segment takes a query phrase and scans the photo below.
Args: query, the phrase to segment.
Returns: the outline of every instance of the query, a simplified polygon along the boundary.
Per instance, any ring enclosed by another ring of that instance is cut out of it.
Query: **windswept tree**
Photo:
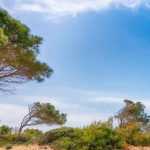
[[[116,117],[119,123],[119,124],[120,127],[124,127],[131,124],[138,124],[143,128],[147,126],[148,124],[149,126],[150,120],[150,116],[146,113],[145,112],[145,106],[140,102],[134,102],[130,100],[124,100],[125,104],[125,105],[119,112],[115,117]]]
[[[39,47],[42,42],[42,38],[38,36],[31,34],[30,29],[19,21],[10,16],[5,10],[1,9],[0,10],[0,90],[8,90],[11,83],[21,83],[32,80],[43,81],[46,77],[50,77],[50,76],[53,71],[46,63],[40,62],[37,58],[37,56],[39,52]]]
[[[36,102],[38,103],[34,103],[34,104],[29,106],[28,109],[28,114],[24,116],[24,117],[20,125],[19,130],[19,136],[21,132],[22,132],[23,128],[27,127],[32,126],[43,124],[52,125],[63,125],[66,121],[66,114],[62,113],[61,113],[57,110],[56,109],[54,106],[49,103],[42,103]]]

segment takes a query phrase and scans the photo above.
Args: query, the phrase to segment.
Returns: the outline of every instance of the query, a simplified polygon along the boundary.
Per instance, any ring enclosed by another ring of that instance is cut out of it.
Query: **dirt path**
[[[34,145],[30,145],[28,146],[13,146],[11,150],[54,150],[52,149],[48,146],[42,146]],[[150,150],[150,147],[135,147],[131,146],[127,149],[125,150]],[[0,150],[7,150],[4,148],[0,148]]]
[[[135,147],[131,146],[126,150],[150,150],[150,147]]]

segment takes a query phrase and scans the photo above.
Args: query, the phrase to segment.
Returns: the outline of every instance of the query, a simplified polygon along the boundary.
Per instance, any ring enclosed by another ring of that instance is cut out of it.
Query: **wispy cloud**
[[[123,99],[126,98],[133,100],[137,100],[138,102],[138,98],[131,96],[126,97],[125,94],[113,94],[108,92],[94,91],[78,89],[68,88],[62,87],[61,89],[57,88],[57,91],[53,90],[48,95],[41,93],[41,95],[35,94],[33,91],[32,95],[13,95],[15,96],[10,95],[10,96],[5,98],[5,103],[0,102],[0,118],[1,122],[0,123],[4,123],[13,126],[17,126],[20,120],[26,113],[28,108],[27,105],[30,104],[34,103],[36,101],[45,102],[49,102],[56,106],[56,108],[63,112],[67,113],[67,118],[68,120],[66,125],[69,126],[83,126],[88,124],[94,121],[105,120],[106,120],[111,116],[115,115],[123,105]],[[146,106],[146,112],[148,112],[149,114],[150,103],[149,99],[143,99],[145,98],[139,100]],[[37,89],[36,93],[39,93],[38,88]],[[45,88],[43,91],[47,91]],[[10,104],[13,102],[15,104]],[[21,103],[19,103],[20,101],[21,99]]]
[[[93,111],[89,108],[81,106],[77,104],[74,104],[70,105],[66,103],[58,101],[57,102],[54,100],[48,100],[48,97],[46,101],[46,99],[41,102],[50,102],[63,112],[67,113],[67,120],[68,120],[66,125],[69,126],[79,127],[80,126],[84,126],[91,123],[92,122],[102,120],[106,120],[111,114],[108,113],[108,114],[100,112]],[[23,105],[17,104],[13,104],[3,103],[5,104],[0,104],[0,124],[5,124],[10,126],[11,127],[18,127],[21,120],[23,116],[27,113],[28,109],[28,107]],[[35,126],[35,128],[46,129],[50,129],[42,126],[41,127],[37,126]],[[27,97],[29,96],[25,97],[31,99],[30,103],[31,105],[31,101],[36,97]],[[24,98],[23,96],[22,98]]]
[[[98,112],[91,112],[88,114],[89,112],[83,112],[80,108],[72,107],[71,106],[72,110],[71,112],[71,108],[69,111],[69,107],[65,107],[67,108],[65,109],[68,113],[67,118],[68,121],[66,125],[68,126],[72,126],[77,127],[84,126],[91,123],[92,122],[102,120],[106,120],[110,115],[111,114],[106,114]],[[27,108],[29,107],[19,105],[17,104],[0,104],[0,110],[1,108],[0,115],[1,120],[0,124],[5,124],[10,126],[11,127],[18,127],[21,120],[23,116],[27,113]],[[50,129],[45,126],[40,126],[42,127],[36,126],[33,127],[35,128],[46,129]]]
[[[112,7],[125,7],[133,9],[143,5],[143,6],[148,7],[149,7],[150,1],[148,0],[60,0],[62,1],[58,0],[27,0],[29,1],[21,0],[14,0],[13,3],[13,7],[14,11],[27,12],[34,12],[46,14],[47,16],[51,18],[55,17],[68,16],[75,16],[81,13],[83,13],[91,11],[98,11]],[[5,2],[6,5],[6,1],[5,0],[1,0],[0,3],[3,7]]]
[[[14,127],[18,126],[21,120],[21,119],[27,111],[26,112],[26,107],[20,105],[14,104],[0,104],[0,111],[1,109],[0,114],[0,123],[2,124],[6,124],[12,127]]]

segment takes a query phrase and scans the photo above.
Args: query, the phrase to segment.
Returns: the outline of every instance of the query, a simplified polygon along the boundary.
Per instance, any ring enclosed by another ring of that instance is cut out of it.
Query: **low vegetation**
[[[138,146],[150,146],[150,120],[149,116],[145,112],[145,108],[143,104],[139,102],[134,102],[129,100],[125,100],[125,106],[120,110],[116,116],[112,117],[106,122],[95,122],[88,126],[81,128],[62,127],[55,129],[49,131],[45,133],[37,129],[29,129],[27,128],[20,133],[20,128],[16,133],[10,127],[3,125],[0,128],[0,146],[9,147],[17,144],[31,144],[48,145],[55,150],[121,150],[125,148],[129,145]],[[54,106],[48,103],[44,104],[38,103],[34,103],[29,110],[34,110],[33,112],[31,111],[26,115],[32,120],[27,120],[26,125],[30,124],[35,125],[40,123],[44,123],[49,125],[56,124],[64,124],[66,120],[66,115],[56,110]],[[113,121],[118,122],[117,125]],[[29,117],[30,115],[33,117]],[[27,119],[22,119],[25,120]]]
[[[113,150],[120,150],[123,148],[124,144],[124,142],[118,133],[107,125],[107,124],[98,122],[100,123],[94,123],[89,126],[86,127],[81,129],[82,128],[62,128],[50,131],[43,136],[45,136],[45,140],[43,144],[50,144],[53,149],[64,150]]]

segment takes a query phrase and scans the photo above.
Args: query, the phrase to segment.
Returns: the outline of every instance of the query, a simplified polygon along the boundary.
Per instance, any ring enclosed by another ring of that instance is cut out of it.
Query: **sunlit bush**
[[[118,134],[122,137],[127,144],[138,146],[149,146],[150,144],[150,133],[148,132],[143,132],[140,128],[138,124],[132,124],[134,123],[128,125],[128,126],[121,128],[117,128],[116,130]]]
[[[122,150],[124,143],[122,139],[116,131],[108,126],[107,124],[99,123],[95,123],[91,125],[81,129],[77,128],[64,128],[56,129],[51,131],[46,134],[47,135],[45,139],[47,140],[45,144],[51,144],[54,149],[67,150],[113,150]]]

